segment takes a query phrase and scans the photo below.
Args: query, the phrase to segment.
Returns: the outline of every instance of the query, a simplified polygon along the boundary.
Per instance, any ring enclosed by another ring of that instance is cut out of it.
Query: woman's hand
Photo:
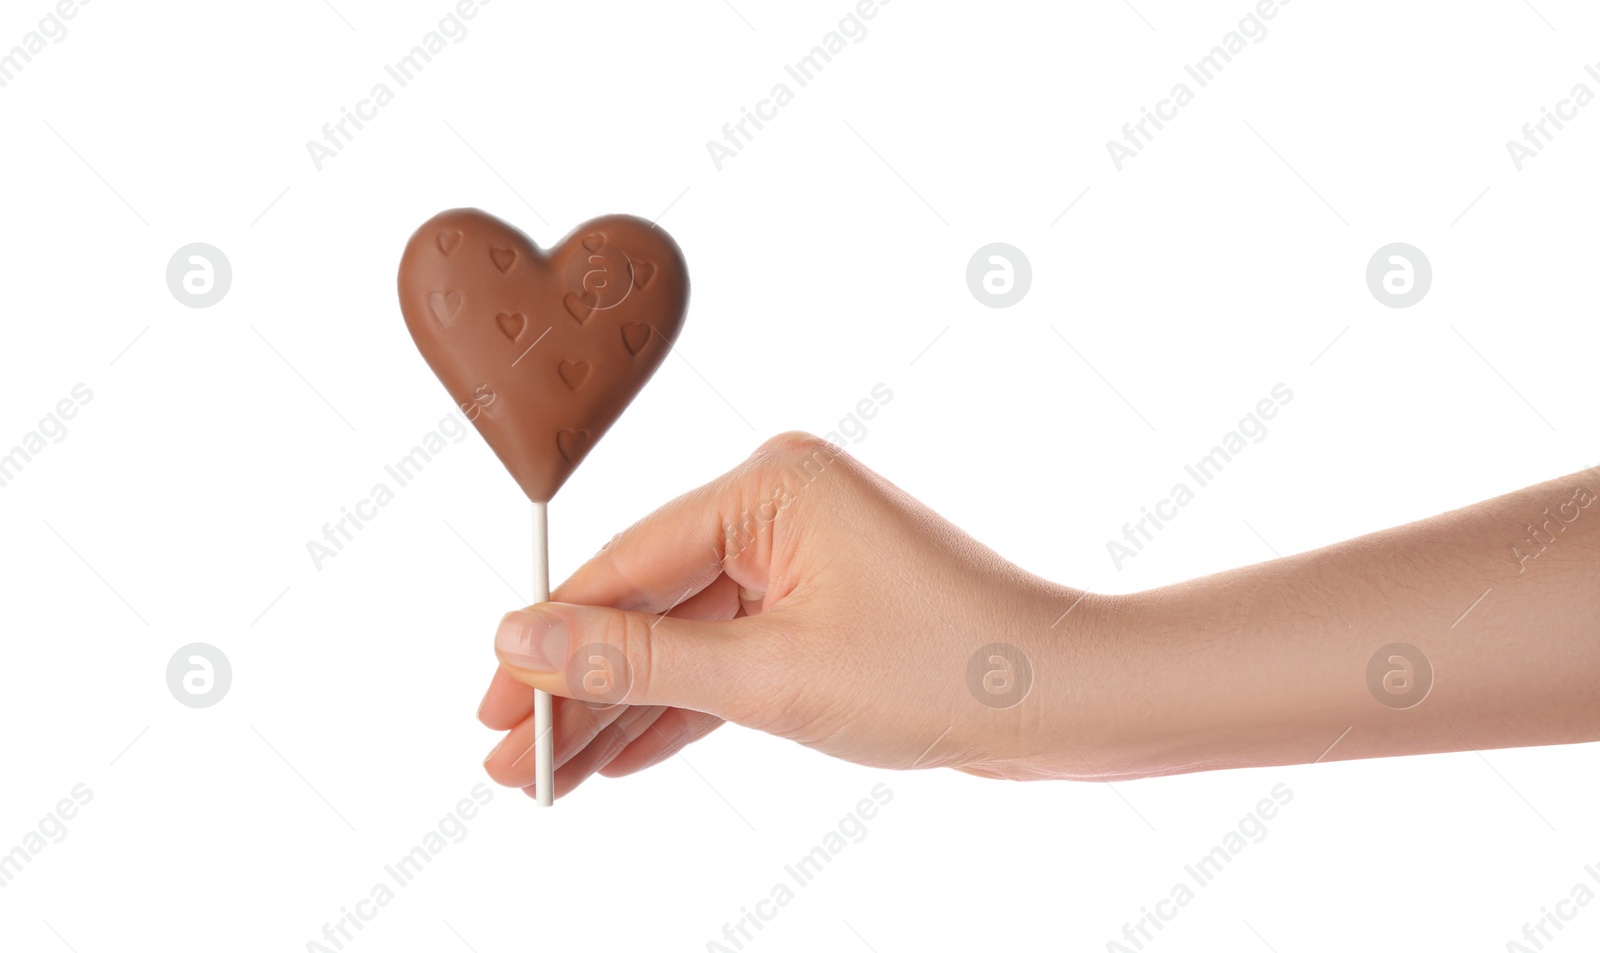
[[[550,691],[555,698],[555,796],[563,796],[593,773],[622,776],[661,761],[729,720],[862,764],[886,768],[951,767],[992,778],[1057,776],[1071,720],[1066,708],[1073,671],[1084,666],[1081,636],[1096,615],[1096,599],[1024,573],[832,445],[804,434],[786,434],[770,440],[734,471],[673,501],[618,536],[553,593],[553,601],[507,614],[496,636],[500,664],[479,714],[485,725],[510,732],[484,763],[496,782],[533,791],[532,687]]]
[[[501,665],[480,713],[486,725],[511,732],[485,763],[497,782],[525,787],[532,782],[532,685],[556,694],[557,797],[594,772],[625,775],[661,760],[729,719],[862,764],[893,768],[945,766],[986,777],[1120,779],[1209,769],[1600,740],[1600,646],[1592,632],[1600,611],[1599,470],[1590,470],[1438,516],[1317,550],[1133,595],[1097,596],[1052,585],[1011,565],[837,449],[815,438],[793,434],[775,437],[732,473],[669,504],[615,539],[555,593],[557,601],[508,614],[496,638]]]

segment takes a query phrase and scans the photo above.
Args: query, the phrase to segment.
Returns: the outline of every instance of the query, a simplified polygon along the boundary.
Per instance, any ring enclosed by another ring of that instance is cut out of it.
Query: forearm
[[[1090,689],[1101,772],[1109,776],[1158,775],[1205,769],[1600,740],[1600,505],[1600,480],[1587,471],[1453,512],[1311,552],[1102,603],[1104,633],[1095,651],[1119,656],[1120,677]],[[1380,650],[1396,642],[1415,647],[1409,665]]]

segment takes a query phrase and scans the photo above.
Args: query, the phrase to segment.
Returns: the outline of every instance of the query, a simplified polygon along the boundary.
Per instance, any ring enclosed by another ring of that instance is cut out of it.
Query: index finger
[[[661,612],[698,593],[725,572],[743,589],[759,592],[764,588],[771,562],[771,532],[761,533],[763,521],[770,523],[776,516],[775,489],[785,492],[783,471],[830,463],[840,451],[810,434],[786,433],[765,442],[748,460],[722,476],[669,502],[616,537],[555,590],[551,601],[608,606],[641,612]]]
[[[551,592],[551,601],[606,606],[632,611],[662,612],[704,589],[722,573],[723,546],[722,517],[723,478],[676,498],[623,531]]]

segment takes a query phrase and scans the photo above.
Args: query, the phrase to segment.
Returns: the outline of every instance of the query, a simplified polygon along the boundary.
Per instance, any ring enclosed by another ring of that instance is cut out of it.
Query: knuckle
[[[779,507],[786,507],[792,498],[840,470],[847,456],[842,448],[814,435],[799,431],[790,431],[778,435],[765,442],[751,460],[754,480],[746,482],[746,507],[751,508],[773,501]]]
[[[571,696],[583,701],[611,706],[626,703],[648,685],[648,674],[653,666],[648,619],[632,611],[603,610],[585,618],[573,631],[568,649],[566,680]]]
[[[613,723],[597,733],[589,747],[594,751],[595,763],[602,766],[610,763],[633,739],[629,734],[626,726],[619,723]]]
[[[615,631],[608,634],[608,644],[614,645],[620,650],[622,671],[613,673],[617,683],[612,686],[609,699],[618,703],[630,703],[636,697],[652,697],[652,673],[656,672],[657,658],[650,621],[652,617],[636,612],[620,612],[615,614],[611,625]]]
[[[767,463],[794,464],[804,460],[813,459],[829,461],[843,452],[841,448],[817,436],[805,431],[792,430],[777,434],[762,443],[755,453],[755,457]]]

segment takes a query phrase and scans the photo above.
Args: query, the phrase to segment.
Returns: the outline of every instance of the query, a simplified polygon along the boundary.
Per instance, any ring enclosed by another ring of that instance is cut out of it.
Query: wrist
[[[1157,684],[1170,667],[1154,656],[1156,647],[1140,636],[1149,630],[1155,607],[1142,595],[1112,595],[1053,585],[1041,598],[1024,604],[1022,627],[1037,635],[1026,644],[1033,655],[1036,681],[1030,702],[1028,740],[1016,760],[1016,776],[1080,780],[1118,780],[1161,773],[1156,767],[1170,757],[1171,732],[1164,709],[1173,686]]]
[[[1169,666],[1155,655],[1156,646],[1140,636],[1150,629],[1153,607],[1143,594],[1113,595],[1064,589],[1058,601],[1068,609],[1055,621],[1048,636],[1050,657],[1061,674],[1058,689],[1050,693],[1040,741],[1048,751],[1047,758],[1053,777],[1091,781],[1112,781],[1163,773],[1155,768],[1170,756],[1171,733],[1165,722],[1173,686],[1161,683]]]

